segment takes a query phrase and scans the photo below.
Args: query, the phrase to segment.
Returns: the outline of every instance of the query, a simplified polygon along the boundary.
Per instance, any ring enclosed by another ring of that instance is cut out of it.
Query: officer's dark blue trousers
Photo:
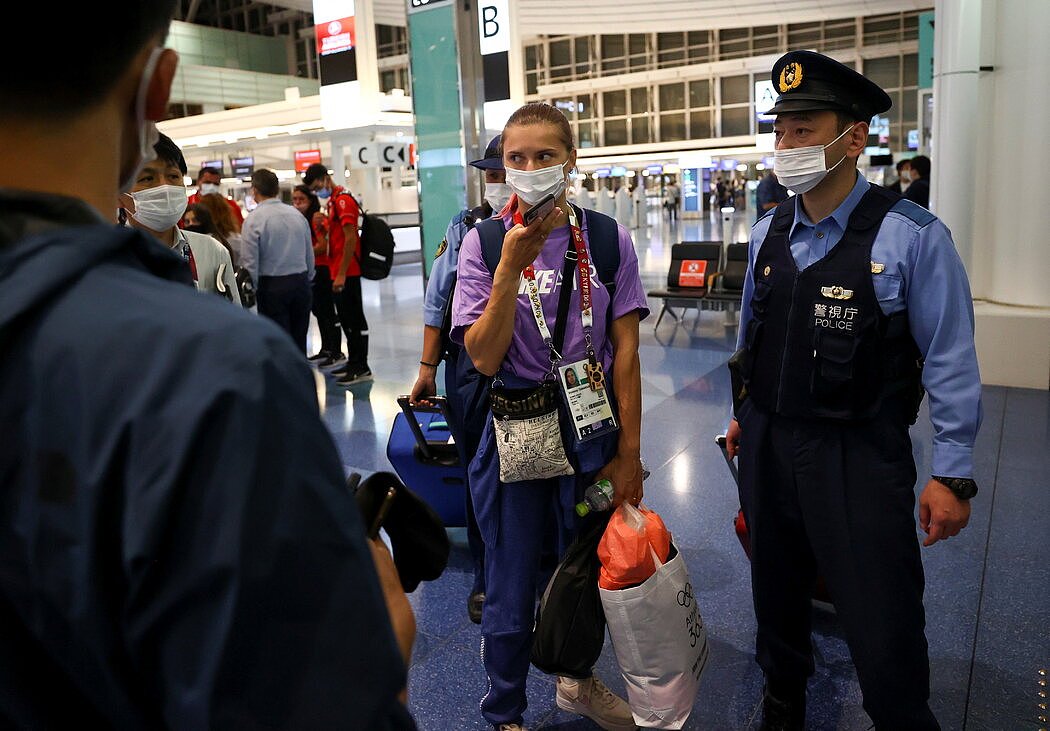
[[[766,413],[748,402],[740,409],[741,439],[739,462],[741,499],[750,532],[753,597],[758,626],[757,658],[775,695],[801,693],[814,668],[811,643],[811,594],[818,572],[824,577],[846,637],[862,689],[865,709],[879,730],[905,731],[940,728],[929,708],[929,668],[923,603],[924,578],[914,515],[915,468],[906,419],[897,403],[890,402],[875,419],[853,423],[792,419]]]
[[[454,354],[450,354],[445,361],[445,392],[449,410],[449,424],[459,455],[460,463],[466,466],[477,451],[484,425],[489,413],[487,404],[488,380],[476,370],[464,350],[460,349]],[[484,545],[477,523],[473,502],[469,488],[465,492],[465,512],[468,544],[474,564],[474,582],[471,593],[484,592]]]
[[[526,680],[528,675],[538,588],[544,587],[552,574],[552,567],[541,561],[545,543],[549,540],[552,506],[559,519],[554,527],[560,557],[576,532],[573,507],[597,473],[615,454],[618,435],[612,434],[568,450],[576,475],[545,480],[503,483],[499,479],[499,463],[489,415],[477,452],[470,466],[470,483],[479,526],[485,543],[485,573],[486,595],[482,616],[482,659],[490,685],[481,702],[482,715],[492,724],[521,722],[526,705]],[[563,438],[570,433],[571,423],[563,409],[561,415]],[[511,389],[534,385],[504,377],[505,385]],[[572,437],[564,440],[572,445]]]

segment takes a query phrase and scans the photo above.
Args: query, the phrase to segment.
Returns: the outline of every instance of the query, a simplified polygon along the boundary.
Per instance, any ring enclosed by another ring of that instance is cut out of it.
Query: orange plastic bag
[[[643,583],[656,572],[655,554],[661,565],[666,562],[670,549],[670,534],[659,515],[642,505],[637,508],[624,501],[614,512],[609,521],[598,547],[598,555],[601,565],[598,582],[600,587],[609,590],[616,590]]]

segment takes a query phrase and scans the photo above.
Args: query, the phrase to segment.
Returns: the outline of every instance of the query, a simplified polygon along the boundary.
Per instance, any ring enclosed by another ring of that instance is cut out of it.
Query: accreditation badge
[[[618,425],[611,408],[606,389],[592,390],[587,375],[587,359],[559,367],[559,378],[577,438],[581,443],[618,430]]]

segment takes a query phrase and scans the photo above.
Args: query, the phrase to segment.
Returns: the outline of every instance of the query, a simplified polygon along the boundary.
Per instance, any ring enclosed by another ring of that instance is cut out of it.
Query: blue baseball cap
[[[485,151],[484,157],[478,160],[472,161],[469,164],[479,169],[505,170],[500,150],[501,135],[497,135],[489,141]]]

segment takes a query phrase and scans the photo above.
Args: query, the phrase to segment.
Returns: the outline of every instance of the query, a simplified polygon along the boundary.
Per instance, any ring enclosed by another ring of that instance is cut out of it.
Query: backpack
[[[586,213],[589,233],[588,242],[592,259],[598,274],[598,279],[608,290],[610,299],[608,308],[611,313],[616,286],[615,276],[620,266],[619,235],[616,221],[607,215],[588,209]],[[493,276],[501,258],[505,230],[502,219],[490,218],[475,224],[481,240],[483,257],[489,271]],[[573,205],[578,220],[583,221],[584,212],[577,206]],[[612,322],[607,316],[607,326]]]
[[[357,201],[361,216],[361,223],[359,231],[360,241],[360,256],[358,260],[362,277],[371,280],[383,280],[390,274],[394,256],[395,242],[391,229],[385,220],[373,214],[367,213],[359,201]]]

